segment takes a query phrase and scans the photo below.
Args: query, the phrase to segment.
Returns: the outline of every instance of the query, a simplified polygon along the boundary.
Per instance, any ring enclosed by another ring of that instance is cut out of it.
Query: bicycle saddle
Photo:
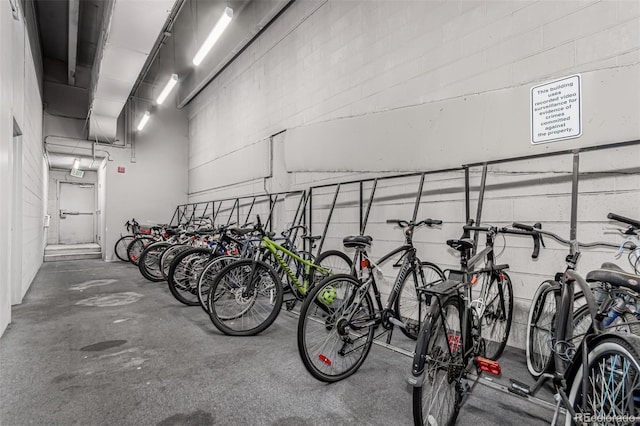
[[[254,232],[254,229],[250,228],[230,228],[229,231],[237,235],[245,235]]]
[[[180,228],[167,228],[165,231],[165,233],[171,236],[180,234],[181,233],[179,229]]]
[[[473,240],[465,238],[465,239],[452,240],[448,240],[446,241],[447,245],[448,245],[454,249],[459,251],[462,252],[473,248],[474,245]]]
[[[312,242],[318,240],[322,238],[321,236],[303,236],[300,238],[306,239]]]
[[[622,272],[625,272],[621,267],[616,264],[609,262],[604,262],[601,266],[600,270],[601,269],[605,269]]]
[[[615,267],[618,269],[599,269],[591,271],[586,275],[586,282],[592,282],[599,281],[608,283],[616,287],[624,287],[640,293],[640,276],[625,272],[618,267]]]
[[[372,242],[372,236],[348,236],[343,238],[343,242],[344,246],[348,248],[365,248],[370,246]]]

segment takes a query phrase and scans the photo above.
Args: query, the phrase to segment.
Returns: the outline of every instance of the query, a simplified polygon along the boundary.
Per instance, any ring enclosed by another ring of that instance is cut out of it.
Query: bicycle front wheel
[[[572,382],[568,398],[576,413],[576,420],[596,424],[636,424],[636,419],[640,418],[640,343],[634,335],[625,337],[613,335],[602,340],[589,350],[587,367],[580,366]],[[574,420],[567,414],[566,419],[566,425],[572,425]],[[586,373],[586,380],[583,384],[583,378]]]
[[[424,282],[416,282],[416,275],[412,273],[407,274],[404,280],[401,284],[394,308],[397,319],[403,322],[406,326],[405,328],[400,328],[403,333],[412,340],[416,340],[425,317],[429,309],[425,302],[420,288],[428,288],[435,284],[444,280],[444,275],[439,267],[429,262],[420,262],[424,276]]]
[[[268,264],[250,259],[245,259],[234,262],[222,269],[216,276],[209,292],[207,304],[211,320],[218,329],[227,335],[242,336],[254,335],[263,331],[273,323],[279,314],[283,299],[283,290],[280,278]]]
[[[209,261],[200,275],[197,288],[197,296],[202,308],[208,313],[209,311],[207,300],[208,295],[216,276],[223,268],[239,259],[238,257],[224,256],[220,256]]]
[[[128,260],[132,263],[137,266],[139,265],[139,258],[142,252],[146,247],[155,242],[155,240],[151,237],[138,237],[131,241],[127,248],[127,252]]]
[[[157,242],[152,244],[151,244],[144,249],[140,256],[138,265],[141,273],[144,277],[150,281],[155,282],[163,281],[164,278],[160,270],[160,259],[163,253],[170,247],[170,243],[166,242]]]
[[[114,246],[114,250],[116,257],[122,261],[129,262],[129,259],[127,253],[127,249],[130,243],[135,239],[135,235],[125,235],[118,239]]]
[[[457,296],[453,296],[443,301],[442,305],[436,302],[431,305],[431,309],[421,331],[425,334],[418,341],[416,352],[424,352],[420,354],[416,353],[416,358],[421,357],[424,361],[424,370],[421,383],[413,388],[413,412],[415,425],[452,425],[457,417],[462,397],[462,390],[460,379],[464,370],[463,359],[463,343],[461,333],[461,299]]]
[[[555,319],[557,308],[557,285],[555,281],[547,280],[542,283],[538,288],[533,298],[528,317],[526,341],[526,348],[527,367],[531,375],[536,378],[540,376],[551,369],[553,361],[553,354],[552,349],[555,336]]]
[[[482,284],[481,293],[484,297],[484,306],[482,310],[481,327],[481,335],[485,342],[486,346],[486,357],[493,360],[497,360],[501,355],[505,347],[510,333],[513,311],[513,293],[512,282],[510,278],[505,272],[493,273],[489,272],[482,275]]]
[[[298,326],[297,339],[299,352],[306,369],[317,379],[324,382],[336,382],[354,374],[367,357],[373,342],[375,324],[374,319],[374,305],[369,293],[361,290],[362,283],[349,274],[338,274],[323,280],[308,294],[301,308]]]
[[[206,264],[211,258],[212,254],[210,250],[205,248],[192,248],[179,253],[173,260],[170,266],[167,283],[170,291],[175,298],[182,303],[189,306],[195,306],[199,304],[197,293],[197,289],[198,279]]]

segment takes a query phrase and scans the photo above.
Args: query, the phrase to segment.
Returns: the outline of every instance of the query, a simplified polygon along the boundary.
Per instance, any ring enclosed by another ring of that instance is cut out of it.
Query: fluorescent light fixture
[[[178,81],[178,75],[176,74],[172,74],[169,80],[164,88],[156,100],[157,104],[162,104],[166,99],[176,85]]]
[[[147,110],[144,114],[137,127],[137,130],[140,131],[145,127],[150,118],[150,114]]]
[[[75,158],[72,167],[72,169],[77,170],[80,168],[80,162],[79,158]]]
[[[198,51],[193,59],[193,64],[197,66],[200,64],[227,27],[231,20],[233,16],[233,9],[226,7],[222,15],[209,34],[207,38],[203,44]]]

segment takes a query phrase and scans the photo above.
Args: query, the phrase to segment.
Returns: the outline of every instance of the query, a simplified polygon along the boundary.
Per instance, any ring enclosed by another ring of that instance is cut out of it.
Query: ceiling
[[[43,59],[45,81],[58,87],[75,86],[74,90],[83,89],[88,95],[87,116],[96,110],[95,128],[109,128],[106,133],[114,134],[118,116],[122,114],[122,105],[133,95],[140,99],[148,99],[150,107],[154,107],[153,101],[171,74],[179,74],[179,84],[171,104],[182,108],[194,97],[250,44],[272,22],[295,0],[34,0]],[[191,60],[226,6],[233,8],[233,21],[200,66],[194,67]],[[143,60],[135,67],[127,67],[112,58],[115,53],[109,51],[109,45],[122,49],[122,40],[132,40],[123,47],[136,52],[141,39],[152,40],[142,52]],[[45,85],[45,104],[60,103],[60,89],[47,90]],[[150,15],[160,8],[166,14],[152,26]],[[55,165],[71,164],[74,158],[67,153],[57,153],[67,155],[66,159],[55,158]],[[99,110],[95,99],[102,99],[107,106],[108,114]],[[113,85],[113,73],[117,74],[122,83],[117,91]],[[83,137],[97,140],[99,136],[92,130]],[[137,14],[118,16],[124,10],[135,10]],[[135,70],[126,74],[127,83],[121,75],[123,69]],[[106,22],[110,24],[108,33],[101,34]],[[114,137],[105,136],[101,141],[112,142]],[[52,156],[56,151],[54,147],[47,150]],[[57,99],[47,99],[48,93]],[[56,116],[55,111],[46,111]],[[87,117],[76,117],[84,121]]]

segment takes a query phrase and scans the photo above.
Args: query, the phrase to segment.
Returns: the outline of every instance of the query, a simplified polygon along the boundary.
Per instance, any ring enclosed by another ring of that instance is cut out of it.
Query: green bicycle
[[[283,284],[283,276],[296,300],[302,300],[314,285],[327,275],[351,270],[351,259],[340,251],[328,251],[323,253],[314,261],[304,258],[293,250],[284,247],[273,240],[275,234],[266,232],[257,216],[257,224],[255,229],[261,236],[260,248],[251,259],[242,259],[225,266],[214,278],[208,293],[207,302],[208,312],[212,322],[224,334],[238,336],[256,335],[269,327],[276,319],[282,306],[285,290]],[[264,262],[264,258],[271,258],[269,262]],[[293,308],[288,302],[287,309]],[[281,273],[276,272],[275,265]]]

